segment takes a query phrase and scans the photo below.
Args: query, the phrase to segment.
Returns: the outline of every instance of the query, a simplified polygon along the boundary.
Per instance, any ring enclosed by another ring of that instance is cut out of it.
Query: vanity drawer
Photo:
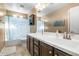
[[[39,41],[36,39],[34,39],[34,45],[39,46]]]

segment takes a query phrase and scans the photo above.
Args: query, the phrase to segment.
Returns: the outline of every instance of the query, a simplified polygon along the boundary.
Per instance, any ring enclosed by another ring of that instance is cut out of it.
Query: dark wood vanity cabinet
[[[31,37],[32,36],[27,36],[27,49],[32,56],[39,56],[40,54],[40,47],[39,43],[40,41],[35,38]]]
[[[50,56],[54,55],[53,52],[54,54],[53,50],[53,47],[50,46],[42,42],[40,42],[40,55],[43,56]]]
[[[27,36],[27,48],[30,54],[33,55],[33,48],[34,50],[33,45],[33,41],[34,41],[33,37]]]
[[[64,52],[56,48],[45,43],[37,39],[30,36],[27,36],[27,48],[29,52],[32,56],[71,56],[71,55]]]

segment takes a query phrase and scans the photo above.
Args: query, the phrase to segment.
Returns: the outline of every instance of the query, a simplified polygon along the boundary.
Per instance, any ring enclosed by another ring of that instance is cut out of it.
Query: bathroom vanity
[[[28,34],[27,39],[27,48],[31,55],[34,56],[75,56],[79,55],[79,48],[78,44],[79,46],[79,41],[71,40],[63,39],[63,34],[60,34],[58,38],[56,35],[56,33],[44,32],[46,33],[41,34],[43,33],[36,33]]]

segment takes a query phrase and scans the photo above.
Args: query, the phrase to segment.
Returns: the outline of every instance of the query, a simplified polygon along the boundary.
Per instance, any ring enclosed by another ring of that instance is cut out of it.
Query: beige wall
[[[5,37],[5,33],[4,22],[1,22],[1,21],[5,21],[3,20],[3,16],[0,16],[0,44],[0,48],[1,50],[4,46]],[[3,12],[4,16],[6,14],[5,11],[6,10],[0,9],[0,12]]]
[[[44,26],[47,26],[49,28],[48,31],[54,31],[54,32],[58,29],[63,32],[66,31],[68,32],[68,10],[73,7],[78,6],[79,6],[79,3],[70,3],[66,5],[60,9],[55,11],[56,12],[53,12],[45,16],[49,19],[47,20],[50,21],[53,19],[63,19],[65,22],[65,26],[57,27],[52,26],[49,22],[44,24],[46,25]]]
[[[1,50],[4,46],[5,36],[5,32],[4,24],[3,20],[4,22],[3,17],[4,16],[0,16],[0,48]],[[0,12],[3,12],[5,16],[5,10],[1,9],[0,8]]]
[[[5,34],[4,29],[4,23],[0,23],[0,49],[3,48],[4,44],[5,35],[4,32]]]

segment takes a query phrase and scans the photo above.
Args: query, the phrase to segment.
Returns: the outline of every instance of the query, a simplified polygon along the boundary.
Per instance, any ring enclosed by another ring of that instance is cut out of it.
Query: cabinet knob
[[[51,52],[53,51],[49,51],[49,54],[53,53]]]

